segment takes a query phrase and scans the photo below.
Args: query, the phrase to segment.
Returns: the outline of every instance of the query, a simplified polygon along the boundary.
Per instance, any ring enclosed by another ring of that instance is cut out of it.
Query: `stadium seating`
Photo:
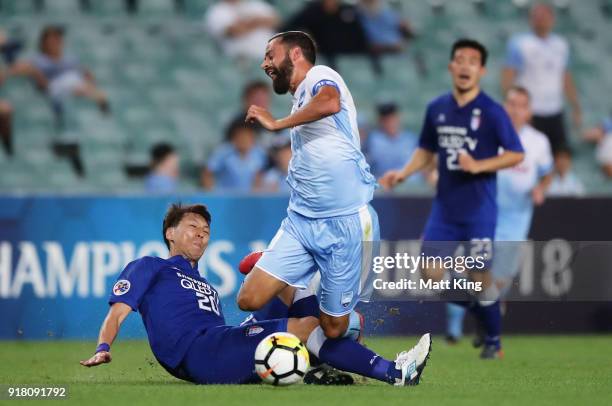
[[[54,190],[84,192],[139,190],[140,181],[128,178],[124,170],[126,164],[146,165],[150,146],[161,140],[173,143],[181,154],[184,172],[193,179],[211,151],[223,138],[224,123],[238,110],[241,87],[250,79],[263,77],[256,63],[239,64],[222,56],[202,26],[202,16],[211,0],[183,0],[178,9],[174,0],[142,0],[137,13],[129,16],[122,0],[89,0],[90,9],[82,10],[80,0],[1,0],[0,5],[0,27],[25,41],[28,55],[35,51],[39,29],[47,23],[61,23],[67,27],[67,48],[91,68],[111,100],[112,116],[102,116],[93,105],[79,99],[67,104],[64,128],[59,130],[46,100],[26,80],[12,79],[0,86],[0,96],[14,104],[16,156],[10,160],[0,151],[0,192],[10,192]],[[472,36],[484,41],[491,49],[490,73],[484,82],[484,89],[499,97],[499,74],[507,38],[511,33],[527,29],[525,12],[508,1],[486,0],[483,8],[476,8],[471,0],[441,1],[445,6],[437,11],[418,0],[392,2],[415,26],[419,34],[406,54],[383,59],[384,77],[378,78],[372,72],[369,59],[357,57],[344,57],[339,60],[339,67],[353,93],[362,118],[374,119],[374,105],[380,100],[393,100],[400,104],[408,129],[418,131],[426,102],[450,86],[446,68],[449,44],[459,36]],[[559,15],[558,30],[569,38],[573,49],[573,66],[582,98],[586,126],[593,126],[611,111],[609,92],[612,87],[612,59],[608,58],[612,44],[610,15],[602,12],[602,1],[572,1],[567,12]],[[612,183],[601,176],[595,163],[592,147],[581,145],[575,133],[572,141],[576,150],[575,168],[590,193],[612,193]],[[83,179],[75,176],[67,161],[55,157],[50,146],[65,139],[79,141],[87,174]],[[284,17],[300,7],[301,0],[273,1]],[[288,110],[288,98],[274,97],[274,113],[283,114]]]

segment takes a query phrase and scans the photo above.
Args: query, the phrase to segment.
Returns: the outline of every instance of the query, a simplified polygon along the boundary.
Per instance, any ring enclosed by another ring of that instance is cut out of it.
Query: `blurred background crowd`
[[[505,90],[518,83],[530,92],[533,112],[532,125],[548,136],[555,158],[555,176],[549,194],[568,196],[612,194],[612,35],[612,0],[555,0],[543,5],[524,0],[311,0],[0,0],[0,193],[129,193],[133,192],[170,193],[204,190],[222,193],[288,193],[285,178],[291,154],[288,132],[273,133],[244,122],[245,111],[253,104],[268,108],[279,118],[290,113],[290,97],[273,95],[269,80],[259,68],[267,41],[278,30],[299,29],[311,32],[319,46],[319,63],[330,65],[342,74],[356,101],[363,149],[375,176],[403,165],[416,147],[425,106],[432,98],[451,89],[447,68],[451,43],[462,36],[481,40],[492,54],[482,89],[501,101]],[[405,183],[395,194],[432,194],[435,181],[435,169]]]

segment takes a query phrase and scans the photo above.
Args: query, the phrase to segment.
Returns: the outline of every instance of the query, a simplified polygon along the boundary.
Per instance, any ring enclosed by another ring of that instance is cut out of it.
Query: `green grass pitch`
[[[89,356],[96,343],[77,341],[47,342],[0,342],[0,384],[69,385],[69,398],[56,404],[102,405],[143,404],[150,405],[192,404],[205,405],[319,405],[417,405],[516,405],[520,404],[551,405],[612,405],[612,336],[515,336],[504,339],[505,360],[481,361],[466,339],[458,345],[449,348],[440,337],[434,337],[433,352],[420,385],[416,387],[392,387],[369,379],[351,387],[318,387],[299,385],[281,388],[264,385],[198,386],[177,380],[168,375],[155,361],[145,341],[118,341],[113,348],[113,363],[87,370],[77,362]],[[371,348],[388,357],[393,357],[396,351],[413,346],[415,337],[403,338],[371,338],[367,342]],[[10,405],[33,401],[0,401]]]

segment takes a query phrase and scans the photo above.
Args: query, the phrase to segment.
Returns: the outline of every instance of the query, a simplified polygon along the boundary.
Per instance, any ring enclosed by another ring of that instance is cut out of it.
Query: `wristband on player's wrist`
[[[95,352],[96,354],[103,351],[108,352],[110,351],[110,345],[106,343],[100,343],[97,347]]]

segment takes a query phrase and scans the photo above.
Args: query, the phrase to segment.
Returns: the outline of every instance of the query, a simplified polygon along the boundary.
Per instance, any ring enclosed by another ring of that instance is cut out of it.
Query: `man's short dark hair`
[[[288,46],[289,48],[297,46],[302,50],[302,53],[307,61],[314,65],[316,60],[317,47],[313,38],[305,32],[301,31],[285,31],[287,32],[276,33],[268,42],[280,37],[282,43]]]
[[[166,237],[166,232],[169,228],[177,226],[185,215],[189,213],[193,213],[199,215],[204,218],[210,227],[211,221],[211,215],[206,206],[202,204],[184,205],[179,202],[171,205],[167,211],[163,221],[163,228],[162,232],[165,244],[170,250],[170,243]]]
[[[252,131],[255,136],[257,132],[254,124],[248,123],[243,120],[235,120],[229,124],[226,130],[225,139],[227,141],[231,141],[237,132],[243,130],[247,130]]]
[[[379,118],[385,117],[389,115],[397,113],[399,109],[396,103],[392,102],[385,102],[378,105],[377,106],[377,111]]]
[[[488,56],[488,52],[485,46],[479,42],[475,40],[471,39],[464,39],[466,38],[457,40],[453,45],[450,56],[450,59],[453,60],[456,51],[460,49],[466,48],[475,49],[480,53],[481,57],[481,66],[486,66]]]
[[[63,26],[57,25],[46,25],[42,30],[39,35],[38,46],[39,51],[44,53],[44,49],[46,40],[50,36],[56,35],[62,37],[64,36],[65,30]]]
[[[248,83],[247,83],[243,89],[242,95],[243,99],[245,99],[249,96],[255,91],[258,90],[262,89],[260,90],[270,91],[269,87],[267,83],[261,80],[254,80]]]
[[[173,146],[167,143],[159,143],[154,145],[151,149],[150,153],[151,157],[151,166],[154,167],[158,165],[166,159],[167,157],[175,152],[175,150]]]

